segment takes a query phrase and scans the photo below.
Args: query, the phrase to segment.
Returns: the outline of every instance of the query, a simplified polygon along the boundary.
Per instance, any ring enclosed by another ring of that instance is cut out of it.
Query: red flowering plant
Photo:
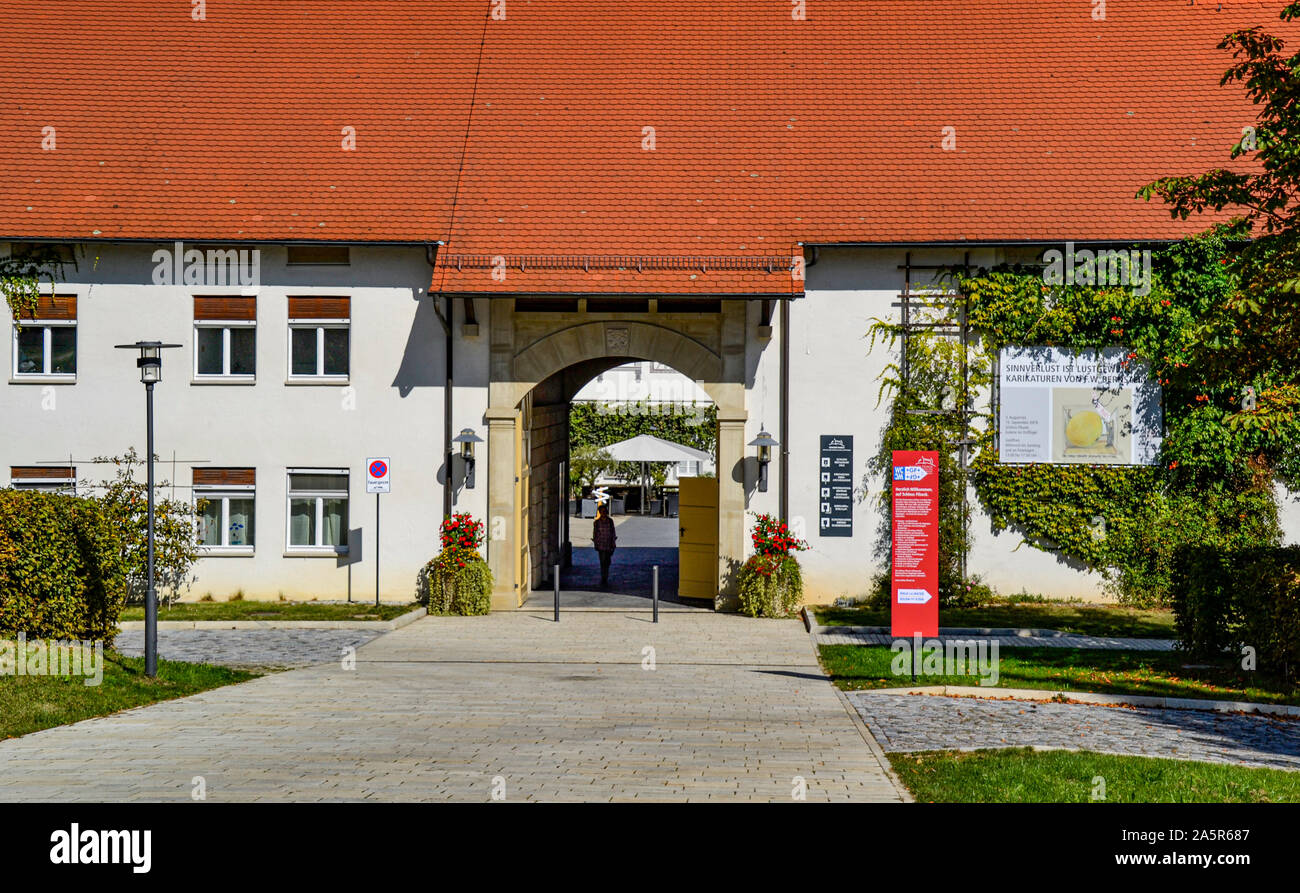
[[[484,614],[489,611],[493,578],[487,563],[478,551],[485,539],[485,525],[467,513],[457,513],[441,522],[440,529],[441,552],[419,573],[419,600],[428,607],[430,614]]]
[[[787,524],[769,514],[756,514],[756,522],[751,537],[754,553],[742,567],[738,579],[738,589],[742,610],[751,616],[787,616],[798,609],[802,596],[802,579],[799,564],[792,553],[809,549],[808,542],[794,536]]]

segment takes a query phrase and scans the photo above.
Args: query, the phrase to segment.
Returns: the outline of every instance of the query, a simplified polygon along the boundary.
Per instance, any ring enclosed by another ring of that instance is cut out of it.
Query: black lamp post
[[[453,442],[460,445],[460,454],[466,468],[465,485],[466,489],[475,489],[475,476],[476,460],[474,454],[474,444],[483,442],[482,438],[478,437],[471,428],[464,428],[457,437],[453,438]]]
[[[157,670],[157,604],[154,569],[154,451],[153,386],[161,380],[162,349],[178,348],[183,345],[141,341],[133,344],[115,345],[119,349],[135,349],[140,353],[137,361],[142,383],[146,386],[147,426],[147,588],[145,603],[145,646],[146,676],[155,678]]]
[[[771,459],[771,447],[779,446],[779,442],[764,429],[760,430],[758,436],[748,444],[758,448],[759,479],[758,484],[758,490],[765,493],[768,489],[768,469]]]

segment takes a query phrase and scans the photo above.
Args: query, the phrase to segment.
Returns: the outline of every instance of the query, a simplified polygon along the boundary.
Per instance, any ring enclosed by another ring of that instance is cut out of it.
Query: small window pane
[[[255,328],[232,328],[230,331],[231,347],[230,374],[235,375],[255,375]]]
[[[297,546],[316,546],[316,499],[290,499],[290,545]]]
[[[347,544],[347,498],[325,498],[323,502],[323,528],[322,545],[335,546],[342,546]]]
[[[228,544],[232,546],[252,546],[254,542],[254,500],[250,498],[230,498],[229,505]]]
[[[199,375],[218,375],[223,374],[223,330],[219,328],[205,328],[197,329],[196,341],[198,353],[197,362],[197,370]]]
[[[324,331],[325,347],[325,354],[324,371],[326,375],[346,376],[349,372],[349,333],[347,329],[337,328],[329,328]]]
[[[222,546],[221,531],[222,503],[221,498],[205,498],[203,507],[198,513],[199,529],[199,544],[206,546]]]
[[[291,332],[291,375],[315,375],[317,371],[317,333],[315,328],[293,328]]]
[[[290,489],[295,492],[310,491],[330,491],[346,493],[348,488],[348,475],[326,474],[295,473],[290,475]]]
[[[25,326],[18,331],[18,348],[17,371],[21,374],[39,374],[44,372],[44,328]]]
[[[76,328],[72,326],[51,327],[51,372],[57,374],[76,374]]]

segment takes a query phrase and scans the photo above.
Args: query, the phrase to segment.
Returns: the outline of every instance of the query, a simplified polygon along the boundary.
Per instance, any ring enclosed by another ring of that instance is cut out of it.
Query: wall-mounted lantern
[[[763,492],[768,491],[768,469],[771,459],[771,447],[779,446],[779,442],[770,435],[765,429],[761,429],[758,436],[748,445],[758,447],[757,454],[759,466],[759,472],[758,491]]]
[[[476,461],[474,453],[475,445],[484,441],[469,428],[465,428],[453,439],[453,443],[460,444],[460,454],[465,466],[465,489],[473,489],[475,485],[475,475]]]

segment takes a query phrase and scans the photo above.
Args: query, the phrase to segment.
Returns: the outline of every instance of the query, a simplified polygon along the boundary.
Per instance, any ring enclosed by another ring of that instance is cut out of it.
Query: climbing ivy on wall
[[[36,246],[19,253],[0,259],[0,288],[13,319],[21,325],[22,318],[35,319],[40,295],[39,285],[43,278],[53,282],[60,271],[60,257],[56,249],[49,246]]]
[[[1052,551],[1065,560],[1101,573],[1120,602],[1136,605],[1168,604],[1173,557],[1181,547],[1193,545],[1232,550],[1281,540],[1272,480],[1291,477],[1297,438],[1268,428],[1241,411],[1243,388],[1256,383],[1217,376],[1211,385],[1197,370],[1205,324],[1236,286],[1228,263],[1233,246],[1220,229],[1156,252],[1151,290],[1144,295],[1129,287],[1048,286],[1039,269],[1003,268],[952,273],[951,283],[965,296],[969,322],[976,335],[967,349],[973,399],[969,422],[958,415],[916,415],[908,410],[937,409],[944,394],[960,387],[960,346],[955,340],[913,335],[907,339],[908,381],[892,366],[882,385],[893,401],[883,449],[940,449],[949,478],[956,478],[955,442],[964,437],[972,442],[971,483],[995,530],[1018,532],[1031,547]],[[1126,347],[1129,362],[1146,362],[1164,390],[1165,437],[1161,464],[1152,468],[999,464],[987,391],[999,347],[1044,345],[1075,349]],[[957,554],[968,545],[957,492],[942,491],[941,595],[948,603],[961,596],[955,572]],[[900,326],[877,321],[872,332],[898,342]],[[882,450],[874,469],[884,473],[888,453]],[[955,322],[956,303],[938,312]]]
[[[643,401],[617,404],[582,402],[573,403],[570,410],[570,447],[592,446],[603,447],[644,433],[713,453],[716,442],[716,406],[712,404],[654,404]]]

